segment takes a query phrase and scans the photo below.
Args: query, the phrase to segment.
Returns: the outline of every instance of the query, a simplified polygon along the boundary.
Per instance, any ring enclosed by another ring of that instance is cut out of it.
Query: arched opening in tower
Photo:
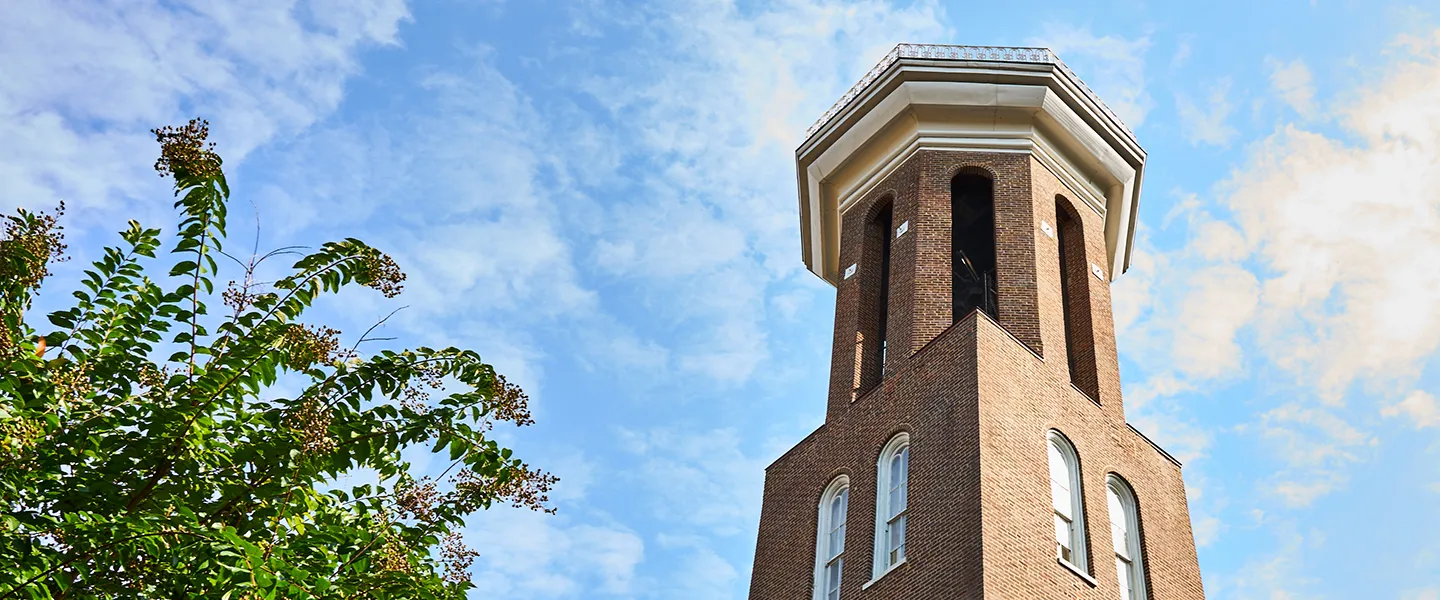
[[[1064,196],[1056,196],[1057,239],[1067,363],[1072,384],[1094,400],[1099,401],[1098,378],[1096,367],[1088,280],[1089,272],[1085,248],[1085,239],[1079,215]]]
[[[963,169],[951,182],[952,250],[952,317],[956,322],[977,308],[998,319],[998,299],[996,279],[996,260],[993,185],[992,179],[980,169]]]

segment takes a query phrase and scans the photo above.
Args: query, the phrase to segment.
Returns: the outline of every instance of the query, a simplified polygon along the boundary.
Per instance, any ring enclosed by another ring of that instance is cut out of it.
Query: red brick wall
[[[811,598],[819,495],[837,474],[848,474],[851,483],[842,598],[887,600],[940,599],[1106,599],[1117,598],[1104,486],[1107,473],[1121,474],[1135,490],[1141,516],[1142,550],[1152,599],[1201,600],[1203,595],[1179,466],[1124,423],[1107,281],[1086,276],[1098,398],[1092,400],[1071,384],[1066,357],[1056,241],[1040,233],[1041,218],[1055,226],[1055,194],[1073,195],[1042,164],[1023,154],[921,151],[842,217],[841,266],[860,262],[879,240],[864,233],[877,202],[892,200],[895,226],[910,220],[910,232],[892,242],[888,359],[882,384],[857,390],[857,356],[864,356],[855,334],[873,326],[875,304],[861,298],[870,284],[863,272],[839,283],[829,403],[825,425],[768,467],[750,598],[754,600],[805,600]],[[981,167],[995,175],[999,322],[976,311],[953,325],[950,310],[949,180],[965,166]],[[1054,427],[1072,440],[1080,458],[1088,545],[1094,586],[1055,562],[1045,434]],[[876,463],[882,446],[900,430],[911,434],[910,493],[906,563],[869,587],[875,529]],[[1077,200],[1076,207],[1084,234],[1085,263],[1104,263],[1103,218]],[[858,268],[875,270],[868,260]]]

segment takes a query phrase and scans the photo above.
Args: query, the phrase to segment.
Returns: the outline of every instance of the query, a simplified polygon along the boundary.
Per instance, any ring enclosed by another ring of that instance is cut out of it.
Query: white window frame
[[[1127,570],[1132,583],[1129,595],[1121,595],[1121,600],[1145,600],[1149,598],[1145,580],[1145,572],[1140,537],[1140,527],[1137,502],[1133,489],[1120,477],[1113,474],[1107,476],[1107,509],[1110,513],[1112,537],[1112,547],[1116,561],[1117,583],[1121,569]],[[1123,529],[1123,540],[1116,540],[1118,529]],[[1115,503],[1119,505],[1119,515],[1115,514]],[[1115,522],[1118,516],[1123,521],[1119,523]],[[1127,556],[1120,555],[1122,548]]]
[[[908,481],[910,453],[910,434],[902,432],[892,437],[882,450],[877,460],[877,491],[875,531],[872,573],[872,582],[906,561],[905,549],[909,539],[901,538],[901,554],[898,560],[891,562],[890,534],[892,525],[901,523],[903,535],[908,536]],[[891,515],[893,511],[890,500],[892,467],[893,458],[902,451],[906,453],[903,463],[905,470],[901,493],[904,499],[904,507],[896,514]]]
[[[1082,573],[1088,573],[1088,564],[1082,480],[1080,476],[1078,455],[1070,441],[1062,434],[1052,429],[1047,435],[1047,464],[1051,461],[1050,448],[1057,450],[1069,475],[1069,518],[1061,514],[1059,507],[1052,507],[1053,520],[1066,521],[1070,540],[1071,559],[1067,560],[1060,555],[1059,548],[1061,544],[1058,534],[1060,524],[1056,522],[1056,559],[1067,564]],[[1052,476],[1052,505],[1056,504],[1054,480]]]
[[[834,561],[843,576],[844,537],[842,532],[840,539],[840,547],[838,552],[834,552],[829,543],[832,531],[836,526],[831,517],[831,503],[840,495],[845,494],[844,508],[841,515],[843,521],[838,525],[843,527],[848,519],[848,499],[850,483],[848,476],[840,475],[828,484],[821,496],[818,506],[817,533],[812,598],[816,600],[827,600],[827,593],[825,577],[827,573],[826,567]]]

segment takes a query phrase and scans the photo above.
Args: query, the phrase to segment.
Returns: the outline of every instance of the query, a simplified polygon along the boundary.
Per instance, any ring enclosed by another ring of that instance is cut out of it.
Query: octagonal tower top
[[[923,149],[1027,153],[1051,170],[1089,207],[1104,217],[1109,279],[1128,268],[1141,182],[1146,154],[1125,124],[1050,49],[899,44],[811,126],[796,153],[803,260],[810,270],[835,285],[840,281],[839,238],[840,214],[913,154]]]

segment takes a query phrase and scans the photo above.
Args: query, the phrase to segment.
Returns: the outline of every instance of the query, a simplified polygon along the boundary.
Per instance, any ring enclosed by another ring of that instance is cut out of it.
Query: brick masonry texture
[[[1179,465],[1124,423],[1108,282],[1089,274],[1091,263],[1104,264],[1103,217],[1079,201],[1073,202],[1083,235],[1084,256],[1066,256],[1084,265],[1087,306],[1077,306],[1076,318],[1087,319],[1093,343],[1081,361],[1093,361],[1095,394],[1087,395],[1072,384],[1067,361],[1057,241],[1040,232],[1041,219],[1056,228],[1056,196],[1074,197],[1048,169],[1026,154],[920,151],[842,216],[841,265],[859,264],[857,274],[838,285],[831,381],[826,423],[767,468],[750,600],[809,600],[812,596],[819,497],[826,485],[841,473],[851,478],[841,597],[847,599],[1105,599],[1118,598],[1104,484],[1111,473],[1130,483],[1138,500],[1143,557],[1151,600],[1202,600],[1203,592]],[[979,168],[995,178],[999,319],[975,311],[951,324],[949,181],[959,170]],[[902,430],[911,436],[907,562],[870,585],[874,545],[877,460],[885,443]],[[1091,584],[1056,562],[1049,492],[1046,433],[1056,428],[1073,443],[1079,456]],[[894,226],[910,221],[910,231],[892,243],[887,359],[882,380],[861,375],[879,359],[873,346],[878,318],[878,236],[865,227],[885,203],[892,204]]]

